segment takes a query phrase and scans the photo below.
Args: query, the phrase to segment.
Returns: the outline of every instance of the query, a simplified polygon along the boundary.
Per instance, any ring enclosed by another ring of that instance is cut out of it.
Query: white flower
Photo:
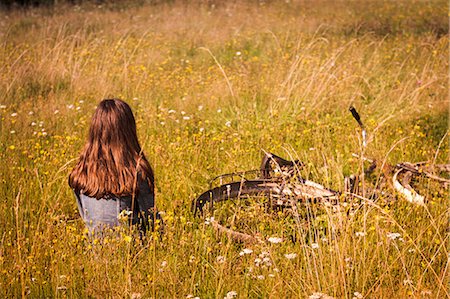
[[[172,114],[177,113],[175,112],[177,111],[172,109],[167,112],[170,114]]]
[[[204,132],[205,129],[202,127],[198,130],[201,132]]]
[[[166,122],[162,121],[159,123],[163,126],[166,124],[164,123]]]
[[[17,132],[15,130],[11,130],[10,133],[11,134],[15,134]]]
[[[67,106],[68,109],[73,109],[74,107],[74,105],[72,104],[68,105]]]
[[[42,132],[43,137],[44,136],[47,136],[47,132]]]
[[[0,109],[6,109],[7,106],[5,105],[0,105]]]
[[[205,224],[208,225],[212,222],[214,221],[214,217],[209,217],[211,218],[207,217],[205,220]]]
[[[362,294],[358,292],[354,292],[354,296],[353,299],[362,299],[363,297],[363,295]]]
[[[297,256],[297,254],[295,253],[289,253],[291,254],[286,254],[284,255],[286,258],[292,260],[290,259],[295,259]]]
[[[187,113],[184,111],[179,112],[182,114],[180,115],[185,115]]]
[[[258,267],[259,265],[262,261],[260,258],[256,258],[254,261],[254,262]]]
[[[166,267],[167,265],[167,261],[162,261],[161,266],[162,267]]]
[[[30,112],[27,114],[32,115],[35,113],[33,111],[28,111]]]
[[[271,237],[269,238],[268,239],[268,240],[270,243],[277,244],[282,242],[283,241],[282,238],[276,237]]]
[[[307,298],[312,299],[333,299],[333,297],[326,295],[328,294],[319,293],[321,292],[316,292],[314,293]]]
[[[264,280],[265,279],[264,275],[258,275],[257,278],[259,280]]]
[[[203,105],[199,105],[198,107],[198,111],[204,110],[202,109],[204,108]]]
[[[387,237],[392,240],[394,240],[401,237],[401,234],[397,233],[387,233]]]
[[[78,106],[77,105],[76,110],[80,110],[81,108],[82,107]]]
[[[246,248],[242,250],[239,254],[241,256],[248,254],[250,254],[254,251],[251,249]]]
[[[311,246],[313,249],[318,249],[319,248],[319,244],[317,243],[312,243]]]
[[[236,56],[240,56],[242,53],[239,51],[237,51],[236,54]]]
[[[231,127],[231,121],[227,121],[225,124],[225,126],[230,127]]]
[[[218,108],[217,113],[221,113],[222,111],[223,110],[219,109]]]
[[[413,283],[413,281],[409,279],[405,279],[404,281],[403,279],[403,285],[412,285]]]
[[[54,113],[54,114],[58,114],[59,112],[59,110],[55,110]]]
[[[271,273],[267,275],[269,276],[268,277],[274,278],[275,276],[275,274]]]
[[[81,104],[84,103],[84,100],[79,100],[80,105]],[[137,100],[137,98],[134,98],[134,100]]]
[[[188,116],[183,116],[183,120],[190,120],[190,117]]]
[[[226,260],[224,256],[219,255],[218,257],[217,255],[216,261],[221,264],[225,262]]]
[[[12,112],[11,117],[15,117],[19,114],[16,113],[13,113]]]
[[[355,232],[355,235],[358,237],[362,237],[366,235],[366,232]]]
[[[226,298],[225,296],[224,299],[231,299],[237,296],[237,292],[235,291],[230,291],[226,294]]]

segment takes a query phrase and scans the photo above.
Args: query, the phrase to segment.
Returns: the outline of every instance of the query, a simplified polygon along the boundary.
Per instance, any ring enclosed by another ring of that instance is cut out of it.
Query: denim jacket
[[[112,196],[107,198],[103,198],[97,199],[86,195],[81,192],[79,193],[74,191],[78,207],[80,214],[91,234],[100,230],[105,227],[112,227],[120,225],[120,215],[128,215],[128,217],[131,221],[131,224],[138,225],[138,227],[141,232],[145,232],[149,227],[150,224],[153,228],[153,220],[154,196],[147,184],[141,183],[139,187],[139,194],[134,200],[134,208],[132,212],[133,200],[132,196],[116,197]]]

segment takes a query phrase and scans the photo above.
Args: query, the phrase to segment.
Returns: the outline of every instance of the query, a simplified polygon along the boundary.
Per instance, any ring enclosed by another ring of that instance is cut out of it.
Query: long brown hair
[[[140,147],[137,136],[135,119],[131,109],[127,103],[118,99],[104,99],[98,106],[92,118],[88,139],[77,164],[69,176],[69,185],[76,191],[98,199],[112,195],[117,197],[135,195],[139,192],[137,186],[143,182],[148,184],[152,193],[154,192],[154,175],[151,167]]]

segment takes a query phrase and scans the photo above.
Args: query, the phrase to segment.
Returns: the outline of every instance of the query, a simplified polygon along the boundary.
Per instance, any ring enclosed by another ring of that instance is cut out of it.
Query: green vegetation
[[[306,163],[301,175],[339,191],[343,189],[344,176],[360,172],[361,162],[351,155],[362,153],[360,131],[347,109],[352,103],[359,110],[368,131],[369,143],[363,155],[390,163],[426,161],[430,163],[448,163],[448,3],[444,1],[377,1],[196,2],[190,5],[175,1],[164,4],[124,6],[108,5],[58,6],[0,13],[0,164],[0,297],[76,297],[187,298],[222,298],[234,290],[238,297],[307,298],[317,292],[338,298],[448,298],[448,187],[421,178],[416,186],[428,201],[425,207],[414,206],[402,200],[347,203],[340,212],[318,205],[302,212],[305,217],[297,224],[288,211],[267,212],[259,200],[223,204],[214,216],[223,223],[264,238],[281,237],[282,243],[238,244],[219,234],[202,219],[192,217],[190,201],[208,188],[209,180],[219,174],[258,168],[263,150]],[[152,234],[140,242],[124,227],[105,240],[87,240],[67,178],[83,145],[92,112],[100,99],[117,96],[129,102],[135,112],[141,143],[156,173],[157,207],[164,212],[165,234]]]

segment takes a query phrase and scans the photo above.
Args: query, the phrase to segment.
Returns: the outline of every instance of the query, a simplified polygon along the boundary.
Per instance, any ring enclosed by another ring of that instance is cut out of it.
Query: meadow
[[[427,201],[425,206],[410,205],[386,185],[384,191],[395,196],[395,200],[347,200],[337,212],[320,204],[302,208],[304,217],[295,220],[288,211],[267,212],[261,199],[246,199],[217,206],[216,213],[194,218],[190,201],[208,189],[210,179],[220,174],[258,168],[264,151],[304,162],[301,175],[335,190],[344,191],[344,177],[361,171],[364,163],[352,153],[393,164],[404,162],[448,163],[448,67],[448,1],[284,1],[181,1],[69,5],[0,11],[0,297],[65,298],[450,298],[448,287],[448,211],[449,188],[422,177],[414,184]],[[141,144],[155,172],[157,208],[163,212],[164,232],[149,233],[142,241],[126,226],[104,240],[88,239],[67,179],[85,141],[91,115],[101,98],[116,97],[129,102],[135,114]],[[215,216],[222,224],[260,237],[264,242],[253,244],[237,243],[214,231],[206,217]],[[348,110],[350,105],[357,107],[368,131],[368,145],[363,148],[360,130]]]

